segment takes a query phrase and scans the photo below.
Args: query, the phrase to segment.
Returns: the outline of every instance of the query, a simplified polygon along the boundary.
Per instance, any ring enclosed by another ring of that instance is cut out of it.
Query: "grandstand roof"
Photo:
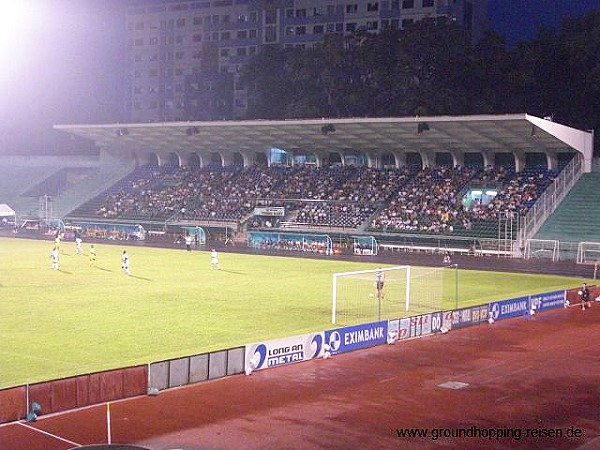
[[[346,153],[353,151],[381,153],[387,151],[427,152],[436,151],[480,152],[533,152],[556,153],[576,150],[591,158],[591,133],[578,130],[527,114],[451,116],[396,118],[362,118],[340,119],[223,121],[71,125],[54,125],[55,129],[93,140],[101,148],[163,153],[176,151],[211,152],[267,151],[271,148],[279,148],[289,151]]]

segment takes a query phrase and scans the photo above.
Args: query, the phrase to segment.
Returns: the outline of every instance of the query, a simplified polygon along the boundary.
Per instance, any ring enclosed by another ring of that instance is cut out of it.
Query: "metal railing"
[[[539,230],[547,218],[551,215],[581,177],[583,173],[583,158],[580,156],[575,156],[559,174],[552,184],[543,192],[533,206],[522,219],[519,235],[520,246],[533,237]]]

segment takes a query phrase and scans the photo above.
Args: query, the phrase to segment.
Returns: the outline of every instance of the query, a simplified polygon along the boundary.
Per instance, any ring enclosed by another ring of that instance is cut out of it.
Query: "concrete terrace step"
[[[600,220],[600,174],[596,173],[584,174],[554,213],[549,217],[536,235],[537,239],[558,239],[564,241],[600,241],[600,230],[596,225]]]

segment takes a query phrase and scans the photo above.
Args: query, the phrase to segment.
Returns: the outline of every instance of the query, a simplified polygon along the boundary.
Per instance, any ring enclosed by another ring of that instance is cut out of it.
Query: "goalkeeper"
[[[383,293],[385,281],[385,273],[383,270],[379,269],[376,273],[376,278],[375,285],[377,293],[377,298],[378,300],[382,300],[384,296],[384,291]]]

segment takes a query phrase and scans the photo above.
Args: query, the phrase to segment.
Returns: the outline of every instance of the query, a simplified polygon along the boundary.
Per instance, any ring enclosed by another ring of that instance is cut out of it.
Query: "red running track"
[[[541,313],[528,320],[520,318],[485,324],[388,346],[382,346],[319,360],[227,378],[161,392],[157,397],[143,397],[110,403],[111,438],[113,443],[135,444],[155,450],[258,449],[509,449],[600,449],[600,304],[594,304],[592,309],[584,312],[575,307]],[[64,450],[82,445],[107,442],[107,405],[98,406],[40,418],[34,423],[13,423],[0,427],[0,450]],[[450,381],[466,384],[462,389],[443,388],[439,385]]]

